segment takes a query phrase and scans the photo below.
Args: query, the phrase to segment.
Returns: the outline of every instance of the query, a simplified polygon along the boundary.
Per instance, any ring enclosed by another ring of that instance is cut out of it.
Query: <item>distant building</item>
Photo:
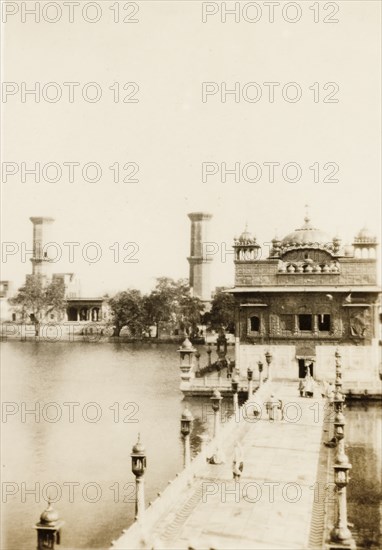
[[[0,321],[9,320],[16,320],[16,316],[12,311],[12,309],[8,301],[12,296],[12,286],[10,281],[0,281]]]
[[[52,267],[54,260],[51,256],[51,251],[56,250],[57,244],[52,237],[52,226],[54,219],[50,217],[30,217],[33,227],[33,254],[31,259],[32,265],[32,276],[41,276],[45,284],[55,280],[62,280],[65,286],[65,294],[67,306],[64,313],[52,312],[44,322],[72,322],[80,325],[92,322],[105,322],[109,320],[110,312],[107,299],[103,297],[81,297],[80,282],[74,273],[52,273]],[[1,305],[1,321],[10,321],[19,322],[23,321],[7,302],[11,296],[9,280],[1,283],[3,289],[0,293]]]
[[[331,238],[313,226],[307,216],[303,225],[283,238],[274,237],[270,251],[266,251],[247,230],[234,242],[235,258],[235,287],[229,291],[235,296],[236,310],[237,362],[244,377],[248,366],[258,371],[258,360],[265,364],[264,355],[269,349],[273,357],[270,370],[275,378],[296,380],[304,376],[308,369],[316,379],[335,379],[335,351],[337,346],[342,356],[344,386],[371,387],[379,382],[378,320],[379,288],[377,282],[377,239],[365,229],[361,230],[355,238],[352,246],[343,246],[339,237]]]

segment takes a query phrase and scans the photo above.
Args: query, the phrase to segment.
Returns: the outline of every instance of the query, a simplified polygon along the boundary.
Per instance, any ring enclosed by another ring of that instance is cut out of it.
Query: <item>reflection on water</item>
[[[3,441],[7,443],[2,456],[2,479],[15,494],[8,496],[2,510],[5,529],[2,550],[29,550],[36,546],[36,533],[32,528],[46,505],[44,501],[48,494],[57,502],[55,506],[64,522],[62,547],[74,549],[105,548],[133,521],[135,479],[131,471],[130,453],[139,431],[147,452],[146,501],[152,500],[182,468],[183,450],[180,432],[180,417],[185,405],[179,390],[180,381],[176,345],[158,345],[8,342],[1,345],[3,401],[12,402],[19,409],[3,423]],[[347,408],[347,439],[350,445],[349,456],[353,464],[352,479],[349,488],[349,517],[365,547],[378,548],[380,512],[379,503],[381,480],[379,467],[381,456],[380,443],[381,411],[373,404],[368,411],[358,407]],[[194,455],[200,448],[200,434],[213,431],[213,416],[209,399],[195,398],[186,401],[195,418],[191,440]],[[224,399],[223,404],[223,418],[232,414],[231,401]],[[33,415],[26,413],[40,402],[40,414]],[[374,541],[374,546],[367,546],[367,541]]]
[[[12,482],[18,493],[9,497],[3,507],[4,520],[6,529],[4,547],[10,550],[35,548],[36,534],[32,527],[44,509],[47,493],[54,498],[61,491],[55,507],[65,522],[62,545],[68,548],[106,548],[134,518],[134,477],[131,471],[130,453],[139,431],[147,451],[146,496],[149,502],[182,467],[182,442],[180,438],[180,417],[183,407],[179,384],[178,360],[175,346],[134,346],[123,344],[93,345],[85,343],[21,343],[11,342],[2,344],[2,377],[3,401],[14,402],[21,411],[23,401],[29,410],[39,401],[41,406],[40,416],[13,414],[3,425],[3,440],[8,443],[3,452],[3,482]],[[64,404],[72,403],[73,421],[69,418],[69,406]],[[25,492],[36,489],[36,496]],[[63,414],[54,421],[57,411]],[[49,401],[55,405],[43,408]]]
[[[367,407],[360,404],[354,404],[348,403],[345,413],[346,419],[346,441],[349,446],[348,455],[352,466],[351,477],[347,492],[348,498],[348,510],[349,522],[353,523],[352,533],[356,540],[357,548],[365,548],[377,550],[382,547],[381,527],[382,517],[382,488],[381,484],[382,464],[382,448],[381,444],[382,430],[382,410],[379,403],[370,403]]]

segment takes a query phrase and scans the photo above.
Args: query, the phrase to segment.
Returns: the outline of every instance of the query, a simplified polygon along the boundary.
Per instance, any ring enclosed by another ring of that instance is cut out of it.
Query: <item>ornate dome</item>
[[[248,231],[248,228],[247,223],[244,230],[241,234],[237,240],[238,240],[238,242],[243,244],[254,243],[256,240],[252,234]]]
[[[187,336],[186,338],[183,342],[181,346],[181,350],[193,350],[194,348],[190,340],[189,340]]]
[[[325,244],[332,243],[332,239],[324,232],[316,228],[311,225],[309,217],[306,216],[304,219],[304,223],[302,227],[296,229],[292,232],[282,239],[282,246],[307,246],[315,244],[323,245]]]
[[[140,438],[140,434],[138,434],[138,439],[135,445],[133,446],[132,451],[133,454],[144,454],[145,452],[145,448],[143,444],[141,443]]]
[[[59,516],[56,510],[54,510],[50,502],[49,501],[47,509],[41,514],[40,519],[41,524],[49,525],[53,525],[59,520]]]

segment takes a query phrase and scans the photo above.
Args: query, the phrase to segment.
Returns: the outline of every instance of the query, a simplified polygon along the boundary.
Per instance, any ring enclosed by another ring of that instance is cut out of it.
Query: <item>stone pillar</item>
[[[190,465],[191,461],[190,442],[190,436],[189,434],[184,437],[184,468],[186,468]]]
[[[296,334],[300,333],[299,332],[298,315],[296,315],[298,314],[294,315],[294,333]]]
[[[263,364],[261,361],[258,361],[259,378],[259,387],[261,387],[262,386],[262,382]]]
[[[183,437],[184,447],[184,468],[187,468],[191,463],[191,457],[190,438],[191,428],[193,420],[193,417],[187,406],[181,417],[181,433]]]
[[[240,374],[240,339],[239,337],[235,337],[235,372],[236,376],[239,376]]]
[[[144,481],[144,477],[136,477],[136,499],[135,514],[135,518],[137,521],[142,523],[145,507],[145,502]]]
[[[207,350],[208,360],[208,367],[212,366],[211,365],[211,356],[212,352],[211,345],[209,342]]]
[[[211,299],[210,266],[212,259],[206,255],[206,245],[209,241],[208,232],[208,222],[212,219],[212,214],[200,212],[189,213],[188,216],[191,221],[191,238],[190,255],[188,259],[190,266],[189,283],[192,290],[193,296],[200,298],[203,302],[210,303]]]
[[[220,432],[220,408],[216,411],[214,411],[214,438],[217,439],[219,438]]]
[[[318,316],[317,314],[313,314],[313,334],[317,336],[319,331],[318,328]]]
[[[253,394],[253,370],[250,368],[249,367],[247,371],[248,389],[248,400],[250,400],[252,398]]]
[[[231,381],[232,390],[233,394],[233,406],[235,418],[237,418],[237,414],[239,410],[238,396],[238,392],[239,382],[237,377],[233,377]]]
[[[214,414],[214,437],[217,441],[218,440],[220,433],[220,419],[221,403],[222,397],[218,389],[215,389],[210,399],[212,403],[212,407]]]
[[[144,475],[146,468],[146,456],[145,449],[140,440],[140,435],[138,435],[138,439],[137,443],[133,447],[131,455],[132,461],[132,471],[136,478],[136,490],[135,513],[135,517],[136,521],[142,524],[144,516],[145,508],[144,479]]]
[[[40,275],[46,278],[49,274],[49,265],[52,261],[49,255],[49,248],[45,247],[51,241],[49,237],[49,227],[54,221],[54,219],[49,217],[31,217],[30,220],[33,225],[33,255],[31,259],[32,265],[32,275]]]

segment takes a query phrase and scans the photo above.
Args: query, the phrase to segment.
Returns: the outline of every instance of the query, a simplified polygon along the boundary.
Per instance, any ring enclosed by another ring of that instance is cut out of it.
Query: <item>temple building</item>
[[[236,362],[242,376],[246,376],[248,366],[257,374],[259,360],[265,364],[264,356],[267,351],[272,353],[271,371],[274,378],[296,380],[303,377],[309,370],[316,380],[334,379],[335,367],[334,354],[337,347],[342,355],[344,387],[370,389],[380,385],[379,370],[379,300],[380,290],[377,280],[377,239],[364,228],[357,234],[352,245],[343,246],[338,236],[331,238],[312,224],[307,216],[303,225],[282,238],[275,237],[268,248],[262,247],[246,229],[234,242],[235,258],[235,287],[228,291],[235,296],[236,310]]]

